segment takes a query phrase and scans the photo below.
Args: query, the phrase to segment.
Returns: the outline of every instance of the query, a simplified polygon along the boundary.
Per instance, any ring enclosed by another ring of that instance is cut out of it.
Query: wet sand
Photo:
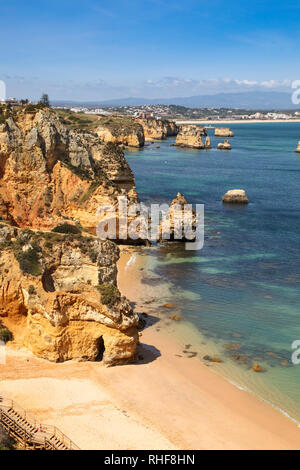
[[[270,406],[249,393],[239,389],[218,374],[218,364],[208,365],[201,362],[197,357],[189,358],[182,353],[182,347],[160,327],[160,319],[153,312],[150,302],[154,295],[164,295],[156,288],[142,282],[143,256],[136,259],[131,249],[124,248],[119,263],[119,288],[134,303],[139,313],[148,311],[147,324],[141,335],[139,350],[140,358],[139,363],[105,369],[100,363],[88,363],[71,361],[61,364],[50,363],[34,357],[28,351],[8,349],[6,365],[0,365],[0,392],[17,401],[43,422],[56,425],[83,449],[300,449],[300,430],[295,423]],[[159,299],[163,305],[164,298]]]

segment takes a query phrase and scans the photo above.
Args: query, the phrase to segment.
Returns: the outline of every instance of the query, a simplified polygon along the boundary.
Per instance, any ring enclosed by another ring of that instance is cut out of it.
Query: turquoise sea
[[[236,136],[231,139],[232,150],[226,152],[215,149],[220,139],[212,138],[213,149],[200,151],[179,149],[171,145],[175,139],[150,144],[141,150],[127,152],[127,159],[135,175],[137,189],[142,202],[170,202],[180,190],[191,204],[205,203],[205,242],[202,251],[186,251],[183,244],[177,243],[157,246],[145,251],[149,268],[149,283],[167,280],[171,286],[168,301],[176,303],[176,308],[184,317],[182,335],[186,334],[185,325],[193,329],[193,349],[201,359],[204,353],[218,355],[224,362],[215,366],[219,371],[240,386],[249,390],[283,410],[300,423],[300,366],[291,363],[292,342],[300,339],[300,156],[294,151],[300,138],[300,123],[247,123],[230,125]],[[221,199],[226,190],[240,188],[246,190],[250,203],[246,206],[232,206],[222,204]],[[264,372],[256,373],[250,369],[255,362],[263,366]]]

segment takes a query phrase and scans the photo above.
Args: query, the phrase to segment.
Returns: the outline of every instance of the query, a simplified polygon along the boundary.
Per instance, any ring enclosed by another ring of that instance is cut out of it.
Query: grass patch
[[[124,117],[112,117],[102,118],[98,121],[98,125],[106,127],[109,129],[113,136],[117,137],[120,135],[134,133],[140,129],[140,125],[131,118],[126,116]]]
[[[93,181],[90,186],[87,192],[80,198],[79,203],[82,203],[89,199],[94,192],[101,183],[100,181]]]
[[[101,300],[103,304],[108,306],[110,307],[114,305],[120,298],[120,294],[118,289],[114,284],[110,283],[105,283],[98,286],[97,287],[101,295]]]
[[[85,169],[80,168],[73,165],[70,162],[66,161],[61,161],[62,164],[73,173],[81,179],[90,181],[91,179],[91,175],[89,171]]]

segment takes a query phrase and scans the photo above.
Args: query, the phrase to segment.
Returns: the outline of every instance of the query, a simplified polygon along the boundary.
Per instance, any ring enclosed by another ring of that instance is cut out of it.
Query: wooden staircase
[[[0,426],[2,426],[6,432],[23,445],[27,449],[56,450],[80,450],[78,446],[71,441],[67,436],[54,426],[42,424],[38,421],[15,402],[12,400],[0,395]]]

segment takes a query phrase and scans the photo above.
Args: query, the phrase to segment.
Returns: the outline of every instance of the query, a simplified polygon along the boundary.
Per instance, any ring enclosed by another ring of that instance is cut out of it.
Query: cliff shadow
[[[152,326],[161,321],[161,319],[155,316],[150,314],[151,313],[141,312],[143,313],[138,313],[139,317],[142,321],[143,322],[143,326],[142,330],[144,330]]]
[[[139,365],[148,364],[156,360],[157,358],[161,356],[161,352],[155,346],[142,343],[140,343],[138,349],[138,359],[135,365]]]

